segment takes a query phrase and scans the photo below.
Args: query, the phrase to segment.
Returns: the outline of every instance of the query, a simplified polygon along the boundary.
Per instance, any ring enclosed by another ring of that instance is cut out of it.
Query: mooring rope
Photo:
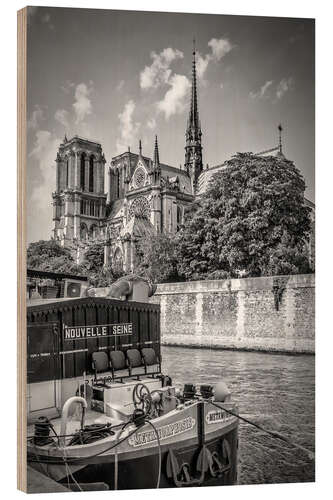
[[[161,476],[162,462],[162,454],[160,440],[157,430],[154,424],[152,424],[152,422],[148,420],[146,420],[146,424],[147,422],[153,429],[155,433],[157,441],[159,454],[159,466],[158,476],[157,480],[156,489],[159,489],[160,485]]]
[[[277,432],[266,429],[260,425],[246,418],[239,415],[232,411],[209,400],[206,400],[216,407],[223,410],[241,420],[272,436],[272,437],[277,438],[301,450],[307,454],[310,460],[314,460],[315,456],[314,452],[308,449],[288,438]]]

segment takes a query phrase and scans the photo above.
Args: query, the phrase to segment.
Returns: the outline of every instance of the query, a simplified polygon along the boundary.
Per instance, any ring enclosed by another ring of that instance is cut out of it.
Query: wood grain
[[[18,232],[17,245],[17,385],[17,488],[27,493],[26,426],[26,399],[27,395],[26,378],[26,353],[27,349],[26,342],[26,173],[26,156],[27,98],[26,92],[27,87],[27,7],[17,12],[17,130],[17,228]]]

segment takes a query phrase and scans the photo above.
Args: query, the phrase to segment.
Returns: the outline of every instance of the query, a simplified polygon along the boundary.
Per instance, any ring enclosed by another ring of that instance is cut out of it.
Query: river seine
[[[162,346],[163,372],[172,376],[173,382],[180,385],[187,383],[209,383],[213,384],[222,379],[226,382],[239,409],[239,414],[269,430],[276,431],[296,443],[314,452],[315,440],[315,357],[310,355],[298,356],[222,350],[197,349]],[[253,484],[295,482],[309,482],[315,480],[315,463],[306,453],[245,423],[240,422],[239,435],[239,459],[238,480],[239,484]]]

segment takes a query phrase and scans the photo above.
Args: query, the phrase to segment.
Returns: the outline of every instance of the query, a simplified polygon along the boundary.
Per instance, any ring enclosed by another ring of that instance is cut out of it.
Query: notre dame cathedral
[[[178,168],[160,162],[157,135],[155,139],[153,158],[143,155],[141,141],[138,154],[127,151],[113,158],[107,172],[107,188],[104,180],[106,163],[101,144],[76,136],[69,140],[65,137],[58,151],[56,161],[56,190],[53,194],[53,206],[54,236],[62,245],[77,249],[78,260],[90,242],[103,241],[105,245],[104,264],[130,271],[134,269],[136,243],[140,237],[161,232],[175,233],[182,221],[185,207],[192,203],[198,190],[200,176],[203,170],[201,138],[202,134],[198,110],[195,49],[193,55],[191,104],[186,133],[185,158],[184,169]]]
[[[223,164],[203,169],[202,152],[202,134],[198,108],[196,65],[196,52],[193,48],[191,101],[186,131],[185,159],[183,168],[174,167],[160,162],[157,135],[155,139],[153,158],[144,156],[140,140],[138,155],[129,150],[112,158],[111,163],[107,170],[107,185],[105,190],[105,168],[106,162],[101,144],[76,136],[69,140],[65,137],[58,151],[56,161],[56,190],[53,194],[53,219],[54,223],[53,236],[62,245],[72,248],[76,255],[79,263],[87,247],[92,243],[99,241],[104,242],[104,264],[130,272],[134,268],[136,256],[136,243],[139,238],[159,232],[175,233],[181,224],[185,207],[204,192],[212,175],[225,166]],[[280,136],[279,146],[259,154],[273,153],[282,155],[281,128],[279,126]],[[312,252],[315,244],[310,244]],[[306,200],[307,204],[314,205]]]

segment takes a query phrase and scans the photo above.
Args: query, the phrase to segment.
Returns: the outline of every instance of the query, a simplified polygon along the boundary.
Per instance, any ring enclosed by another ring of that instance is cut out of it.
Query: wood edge
[[[26,398],[27,394],[26,379],[26,258],[26,134],[27,80],[27,7],[17,11],[17,235],[17,354],[17,488],[27,493],[27,462],[26,455],[27,451],[26,442],[27,431],[26,424]]]

